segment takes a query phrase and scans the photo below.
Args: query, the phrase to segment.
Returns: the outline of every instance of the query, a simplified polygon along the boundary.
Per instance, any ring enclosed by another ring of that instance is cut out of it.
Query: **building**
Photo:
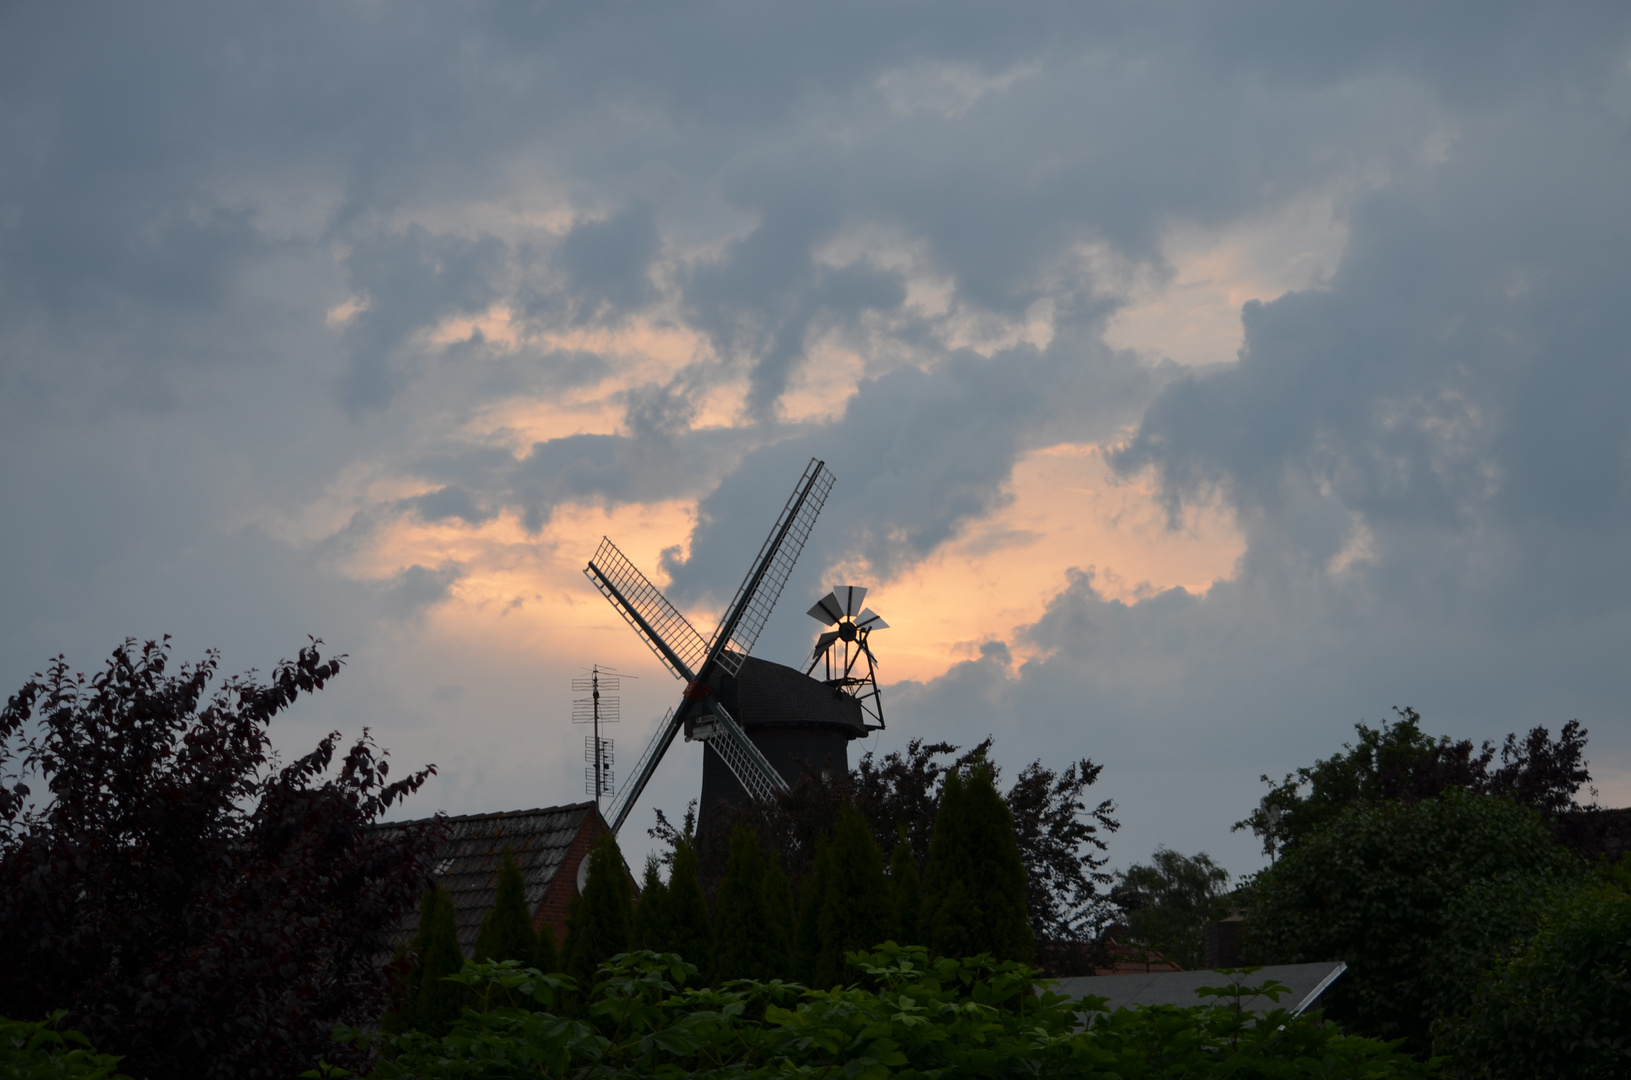
[[[558,946],[564,941],[568,905],[578,894],[581,870],[598,835],[612,831],[592,801],[562,806],[467,815],[381,825],[384,830],[439,823],[444,830],[431,871],[436,884],[449,893],[454,907],[460,946],[466,956],[471,954],[482,919],[495,902],[497,875],[507,847],[524,875],[526,904],[533,913],[534,929],[553,933]],[[404,922],[402,937],[405,941],[416,930],[417,912],[411,912]]]

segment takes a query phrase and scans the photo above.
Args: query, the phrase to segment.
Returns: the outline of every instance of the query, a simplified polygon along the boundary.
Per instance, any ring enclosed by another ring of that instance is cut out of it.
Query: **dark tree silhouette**
[[[266,733],[273,718],[338,674],[343,658],[322,660],[315,640],[260,684],[252,673],[227,679],[212,691],[219,654],[170,673],[168,637],[162,642],[125,642],[94,677],[73,674],[61,656],[10,698],[0,716],[0,942],[0,1014],[32,1019],[58,1007],[101,1048],[125,1056],[124,1070],[139,1075],[284,1077],[347,1054],[329,1040],[333,1023],[373,1023],[383,1007],[387,981],[379,961],[426,880],[436,829],[380,831],[369,827],[389,806],[419,788],[433,768],[388,783],[386,759],[364,733],[329,777],[340,735],[330,734],[310,753],[280,769]],[[33,781],[43,782],[44,801],[31,803]]]
[[[1433,798],[1450,788],[1507,796],[1552,817],[1580,807],[1575,797],[1583,786],[1594,796],[1584,756],[1587,732],[1574,719],[1565,724],[1555,742],[1546,727],[1536,727],[1522,740],[1510,733],[1499,751],[1501,765],[1491,768],[1498,753],[1493,743],[1428,736],[1420,729],[1421,716],[1412,708],[1394,709],[1397,718],[1376,728],[1357,723],[1358,743],[1344,745],[1344,751],[1288,774],[1278,785],[1265,775],[1261,779],[1272,787],[1252,814],[1233,828],[1249,829],[1262,839],[1266,855],[1298,845],[1349,807],[1392,801],[1412,802]]]

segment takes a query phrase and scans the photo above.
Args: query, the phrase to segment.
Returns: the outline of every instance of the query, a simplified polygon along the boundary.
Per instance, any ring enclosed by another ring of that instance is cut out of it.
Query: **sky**
[[[808,460],[824,459],[838,481],[756,652],[797,665],[821,629],[803,611],[832,584],[869,586],[888,726],[852,752],[988,737],[1004,772],[1091,757],[1122,824],[1108,855],[1121,868],[1165,845],[1248,874],[1264,863],[1253,837],[1231,830],[1276,778],[1411,705],[1428,731],[1479,740],[1580,719],[1602,803],[1631,805],[1631,5],[1619,3],[778,3],[310,2],[276,5],[217,2],[0,6],[0,681],[9,693],[56,655],[93,670],[122,639],[172,634],[177,661],[219,648],[225,670],[270,669],[314,635],[349,659],[341,678],[277,722],[276,745],[292,756],[330,730],[372,733],[400,770],[434,762],[439,772],[402,814],[516,809],[583,799],[582,734],[571,722],[571,679],[594,662],[625,672],[615,754],[627,768],[680,688],[581,575],[602,534],[611,537],[708,634]],[[676,746],[622,837],[638,859],[656,806],[677,815],[700,786],[700,747]]]

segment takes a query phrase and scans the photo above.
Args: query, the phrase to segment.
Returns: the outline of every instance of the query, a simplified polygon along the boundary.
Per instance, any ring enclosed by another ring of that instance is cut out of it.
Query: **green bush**
[[[1390,1045],[1342,1034],[1334,1024],[1275,1010],[1255,1024],[1232,1003],[1118,1011],[1081,1030],[1078,1011],[1103,1006],[1104,998],[1077,1001],[1049,992],[1037,994],[1033,969],[987,957],[930,961],[925,948],[890,946],[846,958],[864,984],[815,991],[782,982],[737,981],[718,988],[701,987],[697,969],[675,955],[640,952],[621,955],[599,972],[588,1020],[567,1020],[556,1013],[557,1002],[572,991],[571,980],[507,964],[468,965],[458,977],[478,1004],[442,1039],[415,1032],[388,1037],[338,1029],[341,1042],[385,1042],[376,1074],[384,1080],[521,1077],[600,1078],[830,1077],[851,1079],[1070,1076],[1084,1080],[1141,1080],[1220,1077],[1290,1080],[1307,1077],[1425,1078],[1437,1075],[1436,1066],[1411,1059]],[[531,997],[538,1009],[490,1008],[511,995]]]
[[[1502,953],[1531,936],[1549,899],[1583,872],[1578,860],[1556,844],[1541,815],[1506,798],[1453,791],[1419,802],[1353,806],[1312,833],[1258,878],[1253,890],[1247,945],[1252,962],[1285,963],[1344,960],[1350,969],[1324,999],[1326,1013],[1359,1034],[1386,1039],[1404,1038],[1412,1051],[1426,1053],[1434,1019],[1464,1010],[1482,972]]]
[[[1562,898],[1546,915],[1538,933],[1524,949],[1496,967],[1480,985],[1466,1013],[1440,1026],[1437,1048],[1453,1058],[1458,1076],[1507,1080],[1570,1078],[1598,1080],[1631,1076],[1631,895],[1621,883],[1595,883]]]
[[[83,1034],[75,1030],[62,1030],[59,1026],[67,1010],[58,1010],[41,1022],[17,1021],[0,1017],[0,1080],[130,1080],[117,1070],[120,1057],[98,1053]]]

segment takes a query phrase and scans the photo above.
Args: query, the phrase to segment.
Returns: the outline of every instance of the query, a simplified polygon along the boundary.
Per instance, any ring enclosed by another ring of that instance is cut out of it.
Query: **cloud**
[[[538,680],[628,644],[576,573],[599,532],[616,532],[689,611],[723,604],[809,457],[824,458],[840,479],[788,589],[816,594],[839,572],[942,602],[931,638],[891,615],[891,639],[924,676],[892,689],[890,737],[998,734],[1000,753],[1102,755],[1126,805],[1128,858],[1164,842],[1253,856],[1216,826],[1252,800],[1256,776],[1331,750],[1352,721],[1410,702],[1457,734],[1486,735],[1580,714],[1605,760],[1631,763],[1617,671],[1631,609],[1627,158],[1629,13],[1617,7],[1288,5],[835,6],[657,9],[335,4],[275,14],[239,5],[7,9],[0,51],[0,496],[6,503],[4,675],[62,649],[93,658],[126,634],[171,630],[267,663],[316,631],[354,658],[326,721],[373,724],[406,754],[445,765],[435,797],[463,811],[575,798],[579,763],[549,739],[526,766],[491,757],[540,723]],[[1158,547],[1147,489],[1209,558],[1130,560],[1126,550]],[[807,632],[790,598],[765,633],[766,656],[808,652]],[[1037,467],[1062,449],[1097,462],[1109,447],[1123,486],[1090,471]],[[1025,574],[981,573],[1000,559],[1026,561]]]

